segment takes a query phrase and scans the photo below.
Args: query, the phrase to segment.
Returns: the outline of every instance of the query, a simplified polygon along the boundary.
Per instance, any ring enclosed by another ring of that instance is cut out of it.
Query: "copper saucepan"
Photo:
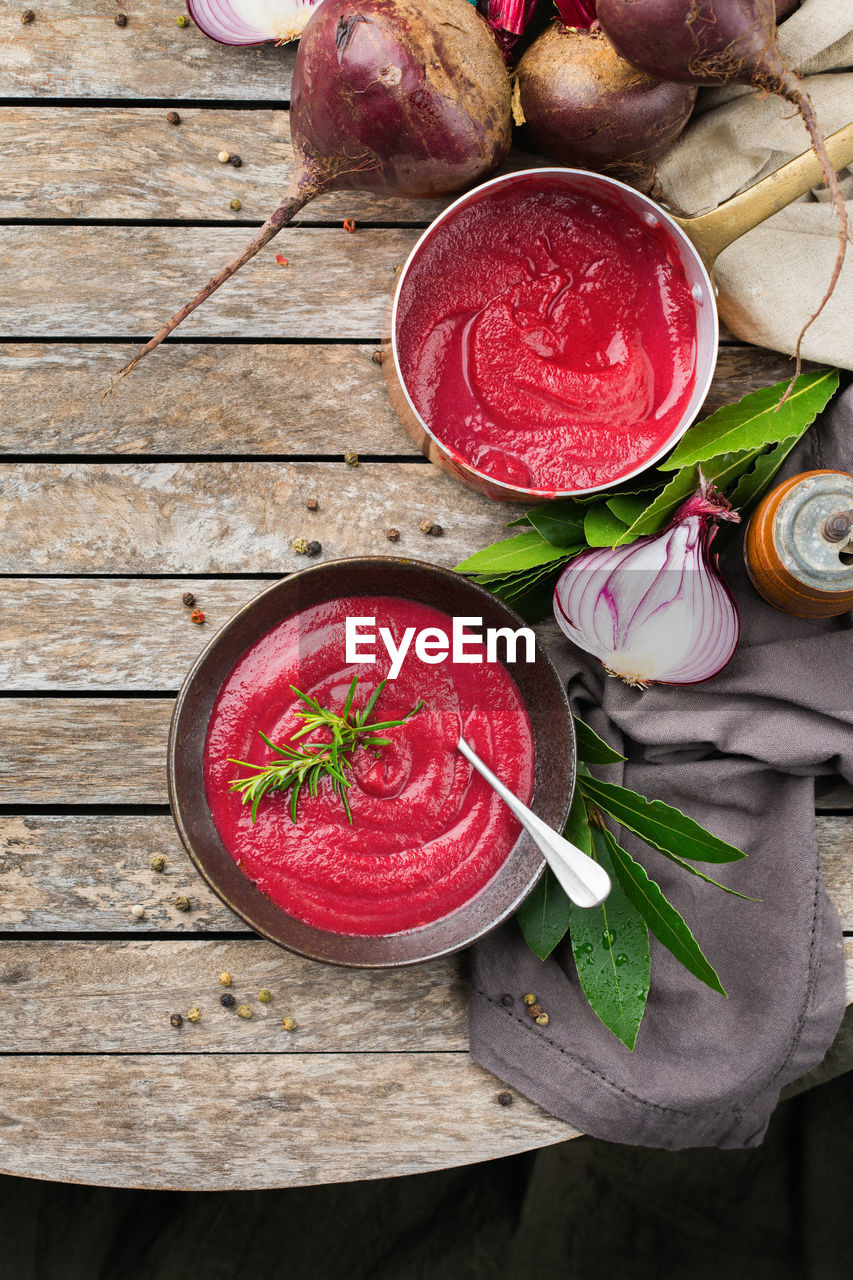
[[[699,414],[715,371],[719,333],[717,295],[711,276],[716,259],[727,246],[821,182],[823,175],[814,152],[808,151],[710,213],[691,218],[676,217],[643,194],[614,179],[582,170],[546,167],[530,169],[494,178],[463,195],[442,212],[417,241],[397,281],[384,340],[384,371],[391,404],[412,439],[432,461],[470,487],[495,499],[526,501],[596,492],[635,477],[668,453]],[[398,304],[410,267],[439,231],[461,209],[482,202],[520,182],[538,179],[553,187],[593,199],[610,196],[651,225],[662,225],[668,229],[696,303],[697,353],[693,392],[680,420],[661,448],[625,475],[585,489],[572,489],[555,492],[526,488],[492,478],[446,447],[421,418],[403,381],[399,365],[397,340]],[[836,170],[853,162],[853,123],[827,138],[827,151]],[[726,321],[725,307],[719,312]]]

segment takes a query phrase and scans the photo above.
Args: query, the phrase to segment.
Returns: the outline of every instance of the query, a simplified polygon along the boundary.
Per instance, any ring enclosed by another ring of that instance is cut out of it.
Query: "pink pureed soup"
[[[228,758],[266,764],[275,758],[258,733],[260,729],[281,746],[304,723],[294,715],[301,706],[290,685],[314,697],[322,707],[342,713],[353,674],[359,677],[354,707],[363,707],[391,665],[383,647],[376,648],[376,665],[346,663],[345,618],[368,616],[390,629],[397,645],[406,627],[438,627],[450,635],[453,620],[435,608],[407,600],[380,596],[342,599],[309,608],[281,622],[250,648],[232,669],[214,704],[205,747],[205,788],[214,823],[230,855],[248,878],[286,913],[323,930],[355,935],[381,935],[415,928],[445,916],[477,895],[503,865],[521,829],[502,802],[455,748],[460,734],[521,799],[528,803],[533,793],[534,750],[531,726],[515,682],[501,662],[424,664],[411,653],[394,682],[389,680],[376,705],[372,720],[400,719],[423,698],[425,707],[403,725],[387,733],[392,743],[373,752],[360,746],[354,754],[349,799],[353,825],[327,778],[315,797],[300,793],[296,825],[290,819],[288,792],[268,793],[260,803],[256,822],[239,794],[228,792],[229,781],[248,774]],[[470,652],[484,654],[483,647],[469,642]]]
[[[544,492],[578,490],[613,483],[658,453],[677,427],[690,400],[695,378],[697,335],[695,303],[672,237],[662,224],[652,226],[620,202],[549,189],[532,179],[491,193],[489,198],[463,206],[438,225],[409,267],[398,298],[396,331],[400,374],[416,409],[433,434],[449,451],[493,479]]]

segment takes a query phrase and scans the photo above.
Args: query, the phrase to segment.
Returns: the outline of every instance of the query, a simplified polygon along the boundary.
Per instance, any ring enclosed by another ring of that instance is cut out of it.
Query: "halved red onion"
[[[199,29],[214,40],[227,45],[258,45],[269,41],[284,42],[299,38],[319,0],[187,0],[188,13]]]
[[[706,489],[688,499],[677,511],[669,528],[658,535],[641,538],[626,546],[588,550],[574,559],[559,577],[554,594],[554,614],[560,628],[576,646],[599,658],[608,673],[642,689],[656,683],[681,685],[702,682],[717,674],[731,660],[740,636],[740,619],[736,604],[709,551],[718,519],[739,520],[724,499]]]

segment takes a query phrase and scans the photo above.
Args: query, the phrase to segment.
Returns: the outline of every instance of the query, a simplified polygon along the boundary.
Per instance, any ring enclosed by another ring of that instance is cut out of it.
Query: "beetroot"
[[[809,98],[800,79],[785,62],[776,39],[776,0],[597,0],[597,18],[621,56],[651,75],[697,85],[746,85],[781,96],[793,104],[801,114],[824,174],[832,203],[839,217],[839,248],[829,287],[814,315],[805,323],[796,344],[797,372],[800,366],[800,347],[804,333],[830,298],[843,265],[848,233],[848,221],[844,200]]]
[[[654,162],[682,131],[691,113],[698,90],[695,86],[661,80],[636,69],[619,56],[603,31],[581,30],[554,23],[539,36],[521,58],[514,77],[513,112],[516,124],[526,123],[529,140],[547,156],[568,165],[584,167],[623,178],[642,190],[650,191],[654,178]]]
[[[290,120],[296,167],[282,201],[239,257],[227,265],[156,333],[112,382],[122,378],[316,197],[332,189],[357,189],[417,198],[453,195],[488,176],[508,153],[511,138],[510,81],[498,44],[484,20],[466,0],[323,0],[308,22],[299,45],[293,79]]]

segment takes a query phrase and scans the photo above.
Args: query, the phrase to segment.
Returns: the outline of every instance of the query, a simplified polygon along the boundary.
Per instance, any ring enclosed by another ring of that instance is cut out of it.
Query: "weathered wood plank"
[[[149,227],[7,226],[0,230],[0,255],[6,266],[0,277],[0,337],[148,337],[216,272],[246,247],[252,228],[229,229],[213,226],[188,230]],[[261,252],[180,327],[184,338],[200,335],[222,338],[325,338],[372,340],[378,337],[394,283],[394,266],[404,261],[417,237],[418,231],[363,228],[350,235],[345,230],[302,227],[283,230],[273,247]],[[149,380],[144,367],[119,391],[140,404],[148,395]],[[288,258],[286,268],[276,263],[276,252]],[[93,387],[94,401],[104,389]]]
[[[147,700],[115,699],[0,699],[0,740],[4,745],[0,757],[0,803],[16,803],[24,799],[32,803],[166,803],[166,747],[172,700],[167,698]]]
[[[161,930],[206,934],[249,930],[207,887],[195,871],[179,841],[170,816],[59,815],[0,816],[0,931],[24,934],[35,931],[134,933]],[[853,932],[853,818],[818,818],[817,830],[827,891],[838,908],[844,928]],[[159,874],[149,868],[152,852],[166,856],[166,870]],[[178,912],[173,903],[178,893],[190,898],[191,912]],[[147,914],[140,922],[129,913],[134,904],[144,905]]]
[[[468,1042],[466,961],[456,957],[395,971],[348,970],[304,960],[258,938],[239,941],[3,942],[0,946],[0,988],[6,1013],[0,1027],[0,1053],[44,1052],[194,1054],[217,1053],[385,1053],[466,1051]],[[253,1011],[250,1020],[219,1004],[225,989],[217,979],[222,971],[232,974],[231,994]],[[189,1008],[199,1008],[202,1018],[194,1025],[185,1019]],[[256,993],[265,987],[273,994],[270,1003],[259,1002]],[[185,1017],[183,1027],[173,1028],[169,1019],[177,1011]],[[281,1024],[285,1016],[295,1018],[297,1029],[288,1032]]]
[[[102,404],[99,396],[135,351],[134,345],[25,344],[0,343],[0,404],[4,418],[0,453],[105,453],[222,455],[339,454],[348,446],[367,454],[421,455],[400,425],[388,402],[381,368],[371,359],[379,345],[291,345],[245,344],[166,345],[138,371],[146,378],[143,396],[129,383]]]
[[[139,395],[129,383],[102,405],[98,395],[136,350],[122,344],[28,344],[0,343],[0,403],[4,415],[0,453],[49,453],[226,454],[340,453],[343,440],[366,454],[418,454],[388,404],[381,369],[371,360],[377,345],[289,345],[245,344],[166,345],[136,373],[145,377],[145,395]],[[715,377],[704,411],[708,412],[753,390],[779,381],[790,373],[788,358],[755,347],[721,348]],[[334,402],[330,405],[329,387],[334,387]]]
[[[819,811],[842,811],[853,810],[853,785],[839,781],[828,785],[820,784],[815,808]]]
[[[4,154],[4,179],[0,197],[0,221],[14,218],[231,220],[262,221],[278,204],[292,173],[293,157],[287,110],[232,110],[192,107],[180,109],[180,126],[169,125],[166,108],[0,107],[0,154]],[[450,201],[407,200],[359,192],[338,192],[315,201],[300,215],[300,224],[355,218],[359,222],[399,221],[426,224]],[[240,168],[221,164],[217,158],[222,149],[241,158]],[[239,213],[230,209],[230,200],[236,197],[243,203]]]
[[[325,558],[390,552],[386,531],[392,525],[403,535],[393,550],[452,567],[474,548],[505,536],[505,525],[520,512],[517,504],[491,503],[432,466],[412,462],[364,464],[353,468],[341,462],[289,464],[272,462],[165,464],[0,464],[3,530],[0,572],[13,574],[44,573],[286,573],[311,563],[291,550],[293,539],[307,535],[321,542]],[[442,537],[423,535],[417,526],[427,516],[445,529]],[[321,509],[315,514],[305,511],[307,497],[317,496]]]
[[[205,1190],[299,1186],[415,1173],[490,1159],[572,1138],[577,1131],[516,1094],[511,1107],[497,1105],[500,1083],[462,1053],[439,1054],[293,1055],[128,1056],[36,1057],[17,1056],[0,1059],[0,1169],[16,1174],[106,1185]]]
[[[133,0],[132,6],[122,6],[130,20],[123,30],[114,26],[115,0],[51,0],[51,5],[38,8],[35,22],[24,27],[20,22],[20,5],[4,0],[0,6],[5,51],[0,68],[0,96],[51,98],[74,97],[99,97],[191,100],[285,100],[289,94],[295,47],[229,48],[212,42],[193,26],[179,30],[174,19],[182,10],[181,5],[165,5],[159,0]]]

